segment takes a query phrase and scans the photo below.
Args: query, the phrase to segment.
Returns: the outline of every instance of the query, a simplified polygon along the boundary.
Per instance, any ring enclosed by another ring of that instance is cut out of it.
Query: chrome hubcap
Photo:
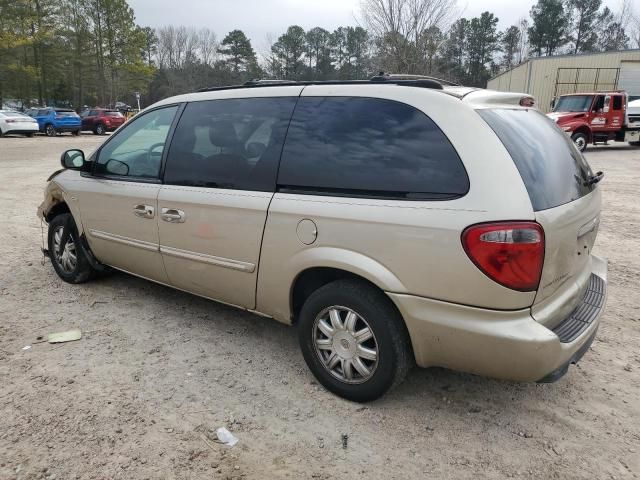
[[[574,140],[574,142],[578,149],[582,151],[585,147],[586,146],[586,142],[584,138],[580,137]]]
[[[75,244],[71,235],[70,235],[64,247],[61,252],[61,246],[64,230],[64,226],[58,226],[55,230],[53,235],[54,245],[54,252],[55,259],[60,268],[66,273],[71,273],[75,270],[77,263],[77,256]]]
[[[313,340],[316,353],[324,366],[333,376],[345,383],[356,384],[365,382],[373,375],[378,363],[379,352],[376,339],[368,323],[354,311],[346,307],[338,306],[332,306],[323,310],[315,319],[313,330]]]

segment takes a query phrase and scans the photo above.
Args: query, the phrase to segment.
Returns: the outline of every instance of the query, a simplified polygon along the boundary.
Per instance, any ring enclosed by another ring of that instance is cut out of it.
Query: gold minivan
[[[86,158],[82,150],[69,150],[62,155],[63,170],[51,176],[39,214],[48,224],[48,254],[59,277],[70,283],[84,282],[110,267],[297,326],[302,353],[311,371],[327,389],[350,400],[374,400],[403,379],[411,366],[438,366],[515,381],[554,381],[590,348],[606,301],[607,262],[592,254],[601,208],[600,178],[561,130],[519,95],[449,86],[428,79],[387,76],[357,82],[273,82],[211,89],[166,99],[139,113]]]

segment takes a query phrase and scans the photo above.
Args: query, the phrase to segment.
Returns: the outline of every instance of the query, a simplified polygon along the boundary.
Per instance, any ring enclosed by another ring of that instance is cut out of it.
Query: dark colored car
[[[94,109],[83,112],[82,116],[82,130],[89,130],[98,135],[103,135],[108,131],[114,131],[125,122],[125,118],[118,110]]]
[[[59,133],[66,132],[70,132],[74,135],[78,135],[81,130],[81,122],[80,118],[75,111],[69,109],[49,108],[44,108],[40,109],[35,109],[27,111],[30,116],[37,120],[39,126],[39,130],[48,136],[52,137]]]

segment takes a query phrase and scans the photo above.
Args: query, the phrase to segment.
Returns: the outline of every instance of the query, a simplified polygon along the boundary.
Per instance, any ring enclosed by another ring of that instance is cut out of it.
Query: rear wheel
[[[66,282],[75,284],[85,282],[93,278],[96,272],[91,266],[80,242],[75,223],[70,213],[65,213],[57,216],[49,223],[48,236],[48,243],[49,255],[54,269],[60,278]]]
[[[404,379],[412,363],[412,357],[409,337],[401,317],[391,302],[382,292],[362,281],[348,279],[335,281],[320,288],[311,294],[302,307],[299,318],[299,341],[305,361],[319,382],[332,392],[346,399],[359,402],[366,402],[378,398]]]
[[[50,137],[54,137],[57,133],[56,129],[55,128],[52,124],[47,124],[45,127],[45,134]]]
[[[100,124],[98,124],[95,128],[95,133],[98,135],[104,135],[106,132],[104,125]]]
[[[575,145],[578,149],[579,151],[583,152],[587,149],[588,139],[587,135],[581,132],[575,132],[571,137],[572,140]]]

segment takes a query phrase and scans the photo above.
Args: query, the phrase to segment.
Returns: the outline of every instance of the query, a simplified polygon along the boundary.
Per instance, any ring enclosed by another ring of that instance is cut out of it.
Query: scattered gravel
[[[41,264],[41,226],[35,214],[47,176],[59,167],[59,153],[75,145],[90,151],[103,139],[89,134],[76,138],[67,135],[55,138],[0,138],[0,201],[3,225],[0,231],[0,368],[0,479],[163,479],[382,478],[386,479],[449,478],[638,478],[640,471],[640,316],[637,305],[640,297],[640,149],[618,146],[591,148],[586,155],[596,170],[604,170],[604,209],[596,253],[610,259],[608,308],[595,343],[579,366],[556,384],[512,384],[439,369],[414,370],[404,384],[382,399],[364,407],[337,398],[321,388],[308,371],[299,352],[294,330],[275,322],[120,273],[77,287],[59,281],[49,263]],[[84,333],[80,341],[55,345],[37,342],[37,336],[78,327]],[[215,430],[224,425],[240,440],[232,449],[215,441]]]

